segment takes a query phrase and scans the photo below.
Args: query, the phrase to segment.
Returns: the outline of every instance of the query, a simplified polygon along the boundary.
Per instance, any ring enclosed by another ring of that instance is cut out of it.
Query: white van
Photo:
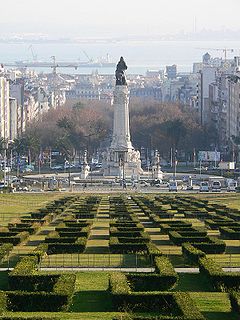
[[[200,184],[200,190],[199,188],[200,192],[209,192],[209,183],[206,181],[202,181]]]
[[[227,187],[227,191],[229,192],[233,191],[231,192],[235,192],[237,187],[237,182],[235,181],[229,181]]]
[[[221,190],[221,185],[220,181],[216,180],[217,181],[213,181],[211,185],[211,188],[212,192],[220,192]]]
[[[169,186],[169,191],[176,191],[177,193],[178,188],[177,181],[171,181],[170,180],[169,184],[168,188]]]

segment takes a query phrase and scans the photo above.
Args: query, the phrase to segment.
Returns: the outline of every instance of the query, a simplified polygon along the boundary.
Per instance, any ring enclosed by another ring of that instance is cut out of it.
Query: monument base
[[[131,179],[138,180],[140,175],[144,173],[141,167],[140,152],[133,149],[123,150],[116,150],[110,149],[105,155],[103,163],[103,176],[113,176],[122,179]]]

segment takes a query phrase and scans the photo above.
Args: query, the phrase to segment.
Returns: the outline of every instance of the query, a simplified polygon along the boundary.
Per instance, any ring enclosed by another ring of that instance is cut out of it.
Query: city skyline
[[[135,0],[129,2],[125,0],[113,4],[111,0],[106,0],[99,5],[99,2],[95,0],[80,3],[75,0],[70,0],[65,4],[60,4],[55,0],[50,1],[43,0],[40,6],[36,7],[28,0],[24,0],[13,5],[5,1],[1,6],[2,12],[9,13],[1,17],[0,27],[0,37],[16,34],[21,35],[37,35],[45,37],[77,37],[81,38],[90,37],[99,37],[128,36],[134,35],[138,36],[170,34],[177,34],[183,32],[190,33],[205,30],[239,30],[238,15],[240,4],[238,0],[230,0],[226,3],[220,5],[218,0],[202,0],[201,2],[186,0],[180,2],[176,0],[162,1],[151,0],[147,3],[140,3]]]

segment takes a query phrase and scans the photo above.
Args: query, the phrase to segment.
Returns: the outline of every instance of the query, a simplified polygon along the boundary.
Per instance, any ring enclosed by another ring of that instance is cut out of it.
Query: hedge
[[[200,272],[208,276],[211,281],[213,285],[216,289],[221,291],[226,292],[233,290],[238,291],[240,290],[240,272],[224,272],[220,266],[211,259],[209,259],[205,257],[201,257],[199,260],[199,266]]]
[[[41,311],[66,311],[71,301],[74,291],[76,276],[75,274],[40,274],[36,272],[37,257],[33,256],[29,256],[22,259],[15,268],[9,275],[9,286],[11,291],[0,292],[0,302],[1,310],[18,311],[26,311],[30,312]]]
[[[66,306],[68,302],[68,297],[64,295],[52,293],[44,292],[35,292],[13,291],[8,291],[7,294],[8,301],[7,306],[8,311],[19,312],[19,311],[26,312],[32,312],[41,311],[54,312],[66,310]]]
[[[57,242],[53,243],[48,243],[48,247],[47,254],[67,253],[80,253],[84,252],[86,246],[87,240],[87,238],[83,237],[82,237],[75,239],[75,242],[73,243],[61,243]],[[58,241],[59,239],[59,238],[55,240]]]
[[[41,243],[30,253],[28,254],[31,256],[36,256],[38,261],[38,263],[39,263],[42,257],[47,253],[48,249],[48,244],[46,243]]]
[[[202,251],[205,253],[210,254],[220,254],[225,252],[226,246],[225,242],[224,242],[221,240],[211,237],[209,237],[209,238],[211,242],[209,243],[193,243],[192,242],[193,246]]]
[[[111,253],[128,253],[147,252],[148,250],[146,241],[141,243],[136,243],[138,242],[133,243],[128,240],[128,242],[122,243],[119,242],[119,238],[115,237],[110,237],[109,244],[109,248]],[[126,237],[125,239],[127,239]],[[140,237],[139,239],[141,239]]]
[[[238,240],[240,240],[240,227],[220,227],[219,230],[221,234],[221,236],[222,236],[227,239]]]
[[[207,236],[192,236],[194,237],[181,236],[181,234],[179,232],[175,231],[170,231],[169,234],[169,239],[176,245],[181,245],[185,242],[194,243],[203,243],[211,242],[210,238]]]
[[[178,275],[175,271],[174,267],[173,266],[168,258],[164,256],[160,256],[162,257],[156,257],[154,261],[155,261],[155,268],[156,272],[162,279],[164,281],[170,284],[168,285],[171,286],[175,284],[178,280]]]
[[[12,250],[13,246],[13,244],[9,243],[5,243],[1,245],[0,248],[0,261]]]
[[[156,256],[161,256],[162,254],[162,253],[154,243],[150,241],[150,242],[146,244],[146,247],[149,255],[153,258],[158,257]]]
[[[0,233],[0,243],[10,243],[14,245],[16,245],[25,240],[25,239],[29,237],[29,233],[25,231],[19,233],[9,232],[4,232]]]
[[[229,296],[231,304],[232,310],[236,312],[240,313],[240,292],[233,292],[235,291],[231,292]]]
[[[190,262],[198,265],[200,256],[201,257],[205,257],[205,253],[204,252],[200,250],[195,248],[196,247],[189,243],[183,243],[182,246],[182,253],[184,257],[185,258]]]
[[[23,276],[31,274],[33,274],[36,269],[37,265],[37,257],[33,256],[26,256],[28,257],[23,257],[17,264],[13,270],[11,271],[9,275],[10,277],[15,276]]]
[[[204,318],[190,297],[188,293],[184,293],[180,292],[179,293],[161,292],[132,292],[126,277],[123,273],[115,273],[110,275],[109,284],[109,289],[112,295],[113,304],[116,309],[120,311],[124,311],[129,308],[134,311],[145,312],[151,312],[156,311],[160,313],[158,317],[153,319],[172,319],[179,320],[177,319],[186,320],[203,320]],[[172,316],[161,315],[161,313],[165,314],[169,314]],[[133,317],[137,319],[139,317]]]

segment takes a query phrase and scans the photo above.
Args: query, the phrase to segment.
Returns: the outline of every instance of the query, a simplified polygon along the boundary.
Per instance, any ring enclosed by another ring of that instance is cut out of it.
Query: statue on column
[[[127,66],[122,56],[121,55],[120,60],[117,65],[115,73],[116,79],[116,85],[127,85],[125,73],[125,70],[127,70]]]

